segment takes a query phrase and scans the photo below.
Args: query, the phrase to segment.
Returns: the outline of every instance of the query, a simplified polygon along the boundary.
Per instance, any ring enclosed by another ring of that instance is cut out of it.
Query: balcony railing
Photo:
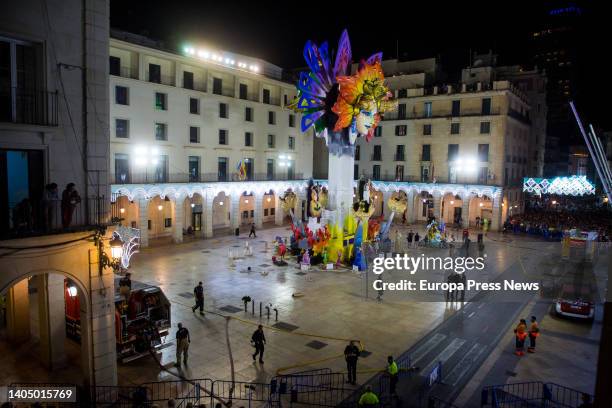
[[[122,66],[122,67],[119,68],[119,72],[113,71],[110,72],[110,75],[118,76],[126,78],[137,79],[138,79],[138,69],[134,69],[136,68]]]
[[[149,82],[173,86],[175,85],[175,77],[170,75],[161,75],[158,77],[151,77],[147,72],[147,81]]]
[[[390,112],[385,114],[382,119],[384,121],[403,120],[426,119],[449,118],[472,117],[487,116],[500,115],[501,111],[499,108],[492,109],[487,113],[483,112],[480,108],[476,109],[462,109],[459,115],[454,115],[451,111],[443,112],[434,112],[430,114],[426,114],[425,112],[417,113],[414,112],[408,113],[403,118],[398,115],[397,112]]]
[[[0,122],[6,122],[22,124],[49,126],[58,126],[58,93],[45,91],[30,90],[14,87],[0,90]]]
[[[401,177],[392,172],[386,172],[375,178],[373,174],[361,173],[366,177],[375,181],[386,181],[390,182],[433,183],[435,178],[435,183],[462,184],[500,185],[501,183],[496,179],[486,179],[475,176],[465,177],[461,176],[455,177],[452,179],[447,176],[429,175],[426,177],[419,175],[404,175]]]
[[[236,173],[226,173],[225,177],[217,173],[203,173],[195,176],[189,173],[174,173],[166,175],[162,177],[157,177],[152,171],[147,174],[143,173],[133,173],[128,175],[124,174],[112,174],[111,177],[115,184],[151,184],[174,183],[198,183],[221,182],[261,181],[276,181],[299,180],[305,179],[303,173],[285,174],[278,174],[270,175],[267,173],[256,173],[245,180],[240,180]]]
[[[0,224],[0,239],[7,239],[20,238],[86,230],[96,226],[108,225],[108,200],[104,196],[84,198],[79,202],[75,202],[70,205],[63,205],[60,199],[43,203],[41,199],[33,200],[25,199],[18,203],[8,203],[8,213],[4,214],[5,219]]]
[[[275,98],[272,97],[268,98],[263,98],[263,103],[266,104],[278,106],[280,106],[280,98]]]

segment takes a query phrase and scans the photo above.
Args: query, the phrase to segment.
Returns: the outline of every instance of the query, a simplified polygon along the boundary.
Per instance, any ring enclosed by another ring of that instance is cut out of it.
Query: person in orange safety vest
[[[535,316],[531,316],[531,323],[529,331],[529,341],[530,339],[528,350],[529,353],[535,353],[536,341],[536,339],[539,335],[539,329],[537,321]]]
[[[525,319],[521,319],[519,324],[515,328],[514,332],[516,336],[516,349],[515,354],[518,356],[524,356],[524,345],[527,335],[527,328]]]

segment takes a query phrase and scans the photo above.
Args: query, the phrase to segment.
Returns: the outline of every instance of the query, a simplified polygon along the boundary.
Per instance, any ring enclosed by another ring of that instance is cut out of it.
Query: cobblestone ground
[[[172,303],[172,332],[161,356],[162,371],[152,358],[147,357],[125,364],[119,363],[119,383],[125,385],[153,381],[177,379],[177,375],[194,378],[230,379],[230,360],[223,315],[235,317],[229,321],[229,333],[236,380],[266,382],[277,373],[328,367],[340,371],[346,369],[342,353],[348,339],[358,339],[371,354],[359,361],[358,382],[366,381],[376,370],[384,368],[387,355],[399,355],[434,327],[461,308],[462,304],[445,302],[444,292],[434,293],[422,300],[405,293],[385,293],[382,302],[375,301],[376,293],[370,289],[366,300],[365,282],[360,275],[349,270],[325,271],[314,267],[308,272],[301,272],[292,260],[286,268],[273,266],[271,260],[271,241],[277,236],[288,236],[290,231],[286,226],[260,230],[256,238],[226,236],[209,240],[199,240],[179,245],[161,246],[143,250],[132,259],[132,279],[160,286]],[[485,240],[488,258],[487,279],[492,279],[515,262],[518,249],[506,244],[507,240],[499,234],[491,233]],[[278,309],[278,322],[296,326],[291,332],[266,327],[265,364],[254,363],[251,357],[253,350],[249,340],[258,323],[270,326],[276,324],[274,312],[267,319],[265,305]],[[190,331],[192,339],[188,364],[181,369],[174,367],[175,355],[174,334],[178,322],[182,322]],[[193,288],[199,280],[204,281],[206,317],[191,312]],[[228,260],[228,250],[242,256],[247,240],[253,249],[253,256],[237,260],[233,267]],[[251,313],[251,304],[245,314],[241,300],[242,296],[250,296],[256,303],[255,317]],[[448,249],[409,250],[411,254],[447,255]],[[409,227],[401,226],[401,234],[404,241]],[[263,317],[259,317],[259,302],[263,305]],[[413,230],[423,232],[423,226],[412,226]],[[239,308],[234,313],[225,306]]]

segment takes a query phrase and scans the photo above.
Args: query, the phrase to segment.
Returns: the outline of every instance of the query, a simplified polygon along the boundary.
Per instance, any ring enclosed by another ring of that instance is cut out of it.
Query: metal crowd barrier
[[[534,382],[513,383],[500,385],[490,386],[483,388],[481,394],[481,407],[504,408],[529,406],[533,405],[560,408],[578,408],[582,403],[583,392],[553,383]]]

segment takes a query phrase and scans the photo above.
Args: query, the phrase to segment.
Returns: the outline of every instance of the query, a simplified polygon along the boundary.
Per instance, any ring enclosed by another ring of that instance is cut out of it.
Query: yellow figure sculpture
[[[297,195],[292,191],[291,190],[287,190],[284,194],[284,195],[279,197],[281,201],[281,208],[287,213],[293,213],[294,210],[297,203]]]

